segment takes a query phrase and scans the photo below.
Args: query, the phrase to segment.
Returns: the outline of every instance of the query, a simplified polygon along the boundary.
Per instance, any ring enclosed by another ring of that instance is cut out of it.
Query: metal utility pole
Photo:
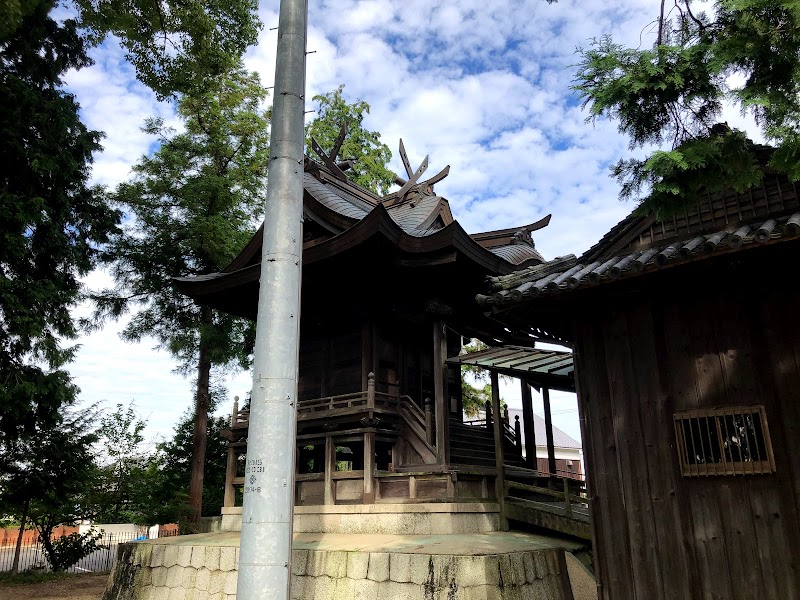
[[[303,154],[307,0],[281,0],[267,190],[253,375],[253,390],[251,399],[237,591],[238,600],[288,599],[290,585],[295,456],[302,243]]]

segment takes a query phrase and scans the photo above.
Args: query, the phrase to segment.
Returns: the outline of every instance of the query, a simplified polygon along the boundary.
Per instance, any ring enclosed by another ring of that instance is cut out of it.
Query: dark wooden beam
[[[446,328],[443,321],[435,320],[433,327],[433,365],[434,387],[434,399],[436,434],[437,464],[449,464],[449,405],[447,385],[447,367],[446,363],[447,355]]]
[[[495,491],[500,510],[499,519],[500,530],[508,531],[508,523],[505,511],[505,475],[504,462],[503,439],[504,437],[502,415],[500,407],[500,399],[499,378],[497,373],[493,371],[490,373],[491,381],[492,403],[492,410],[493,416],[492,421],[494,442],[496,471]]]
[[[535,435],[535,428],[530,384],[524,380],[520,380],[522,395],[523,421],[526,453],[525,458],[528,469],[537,470],[536,442]]]
[[[554,446],[553,429],[550,402],[549,389],[545,387],[542,390],[545,418],[546,437],[548,456],[548,466],[551,476],[556,475],[556,463]]]

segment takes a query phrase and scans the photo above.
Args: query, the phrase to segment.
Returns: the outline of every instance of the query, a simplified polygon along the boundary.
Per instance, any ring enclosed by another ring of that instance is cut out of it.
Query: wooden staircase
[[[493,430],[484,426],[473,424],[469,425],[452,418],[450,424],[450,463],[455,467],[461,466],[495,468],[495,456]],[[503,442],[504,454],[504,462],[507,466],[524,468],[526,463],[515,443],[505,436]]]

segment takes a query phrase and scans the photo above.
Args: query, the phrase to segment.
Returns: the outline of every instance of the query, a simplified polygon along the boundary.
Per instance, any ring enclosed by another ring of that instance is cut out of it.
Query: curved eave
[[[358,220],[341,214],[329,208],[317,200],[308,190],[304,190],[304,215],[335,235],[353,226]],[[221,273],[232,273],[246,268],[260,261],[260,256],[263,237],[263,221],[261,226],[238,256],[227,266],[223,269]]]
[[[345,231],[325,241],[303,250],[303,264],[310,265],[334,257],[365,243],[376,236],[385,238],[401,251],[411,255],[440,255],[442,250],[452,248],[461,256],[485,270],[487,275],[501,275],[508,274],[519,268],[484,248],[469,236],[456,221],[431,234],[419,237],[407,233],[394,221],[383,206],[379,205],[363,219]],[[216,294],[258,280],[260,275],[260,260],[240,269],[191,278],[175,278],[176,284],[181,292],[193,298]],[[262,248],[260,243],[254,249],[255,237],[248,246],[251,257]]]

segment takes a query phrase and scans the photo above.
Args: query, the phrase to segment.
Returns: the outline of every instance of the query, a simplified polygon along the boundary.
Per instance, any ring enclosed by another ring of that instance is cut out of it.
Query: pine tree
[[[800,4],[795,0],[717,0],[709,13],[694,13],[691,0],[677,0],[672,7],[661,0],[655,47],[631,50],[614,43],[608,35],[597,40],[583,52],[575,87],[594,117],[604,116],[617,121],[619,130],[630,138],[630,147],[669,146],[651,153],[647,158],[620,160],[612,171],[622,185],[621,197],[641,199],[643,212],[655,211],[659,216],[669,215],[696,201],[699,195],[732,187],[740,192],[759,182],[766,167],[787,174],[792,181],[800,180]],[[731,102],[752,116],[775,151],[766,152],[750,142],[745,133],[718,123],[724,103]],[[734,83],[733,76],[744,83]]]
[[[110,209],[88,184],[93,153],[99,151],[101,134],[87,129],[80,121],[77,101],[62,89],[61,75],[68,69],[85,67],[90,63],[74,22],[57,23],[48,16],[49,4],[40,4],[26,17],[11,36],[0,40],[0,195],[0,407],[0,448],[57,421],[59,407],[73,403],[77,390],[62,367],[72,358],[72,350],[62,344],[78,335],[69,311],[81,298],[80,277],[89,272],[97,257],[97,249],[116,229],[120,214]]]
[[[99,315],[117,316],[133,308],[133,316],[121,335],[128,341],[138,341],[149,334],[178,360],[182,373],[196,371],[193,476],[189,495],[195,523],[202,512],[203,469],[209,401],[209,383],[212,365],[246,364],[252,344],[252,323],[195,303],[177,291],[172,278],[210,274],[223,269],[253,236],[263,202],[268,155],[268,113],[261,107],[266,95],[256,74],[237,68],[199,94],[181,97],[177,108],[186,130],[180,133],[168,130],[160,119],[148,119],[144,129],[158,138],[159,148],[153,155],[143,157],[134,168],[134,177],[111,193],[110,202],[124,210],[129,219],[120,235],[113,237],[104,259],[111,264],[117,287],[95,295]]]

